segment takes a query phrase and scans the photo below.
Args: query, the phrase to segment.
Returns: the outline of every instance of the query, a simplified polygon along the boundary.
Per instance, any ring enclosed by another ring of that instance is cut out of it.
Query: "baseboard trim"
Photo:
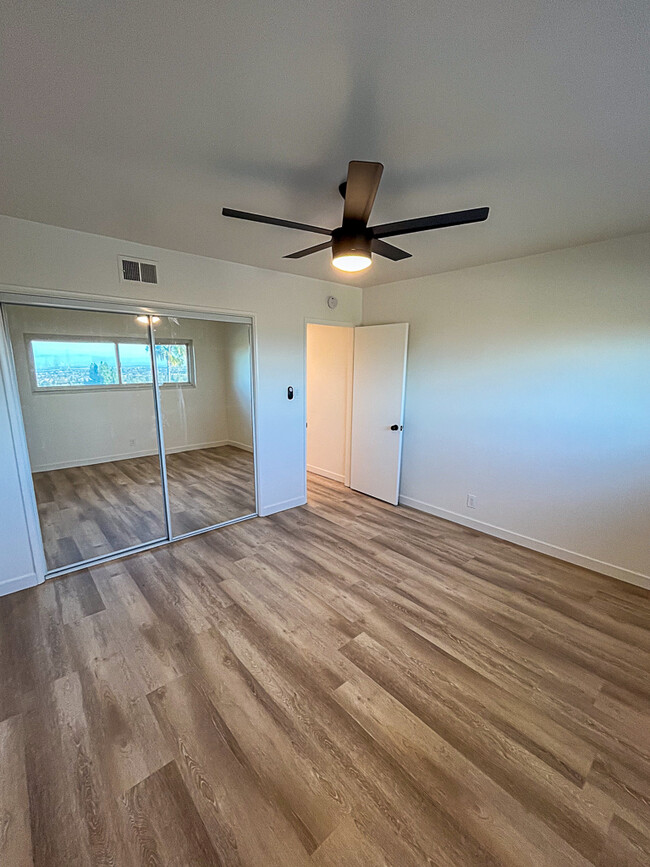
[[[307,464],[307,471],[341,483],[345,483],[345,478],[344,474],[340,474],[336,473],[317,467]]]
[[[8,595],[28,588],[36,586],[39,582],[36,573],[32,572],[24,575],[5,580],[0,583],[0,596]]]
[[[305,505],[307,501],[305,495],[265,506],[261,506],[259,514],[262,516],[267,516],[278,512]]]
[[[530,537],[435,506],[407,496],[400,496],[399,504],[433,515],[524,547],[591,570],[610,577],[650,590],[650,576],[612,564]]]
[[[74,467],[90,466],[105,463],[158,455],[157,450],[141,450],[109,456],[102,456],[97,458],[74,461],[55,462],[51,464],[31,468],[33,473],[46,472]],[[169,448],[166,448],[166,453],[171,454],[189,451],[227,446],[231,446],[252,452],[252,447],[235,441],[227,440],[201,443]]]
[[[253,449],[252,445],[247,444],[232,440],[228,440],[224,444],[252,453]]]

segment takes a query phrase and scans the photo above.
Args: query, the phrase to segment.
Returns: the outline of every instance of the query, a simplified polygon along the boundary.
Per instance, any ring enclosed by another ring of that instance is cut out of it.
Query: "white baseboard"
[[[317,467],[307,464],[307,471],[324,477],[329,479],[343,483],[345,482],[345,478],[344,474],[340,474],[336,473]]]
[[[400,496],[398,503],[476,530],[559,559],[650,590],[650,576],[612,564],[539,540],[450,511],[407,496]]]
[[[19,591],[25,589],[35,586],[39,583],[36,573],[28,573],[28,574],[4,580],[0,582],[0,596],[8,595]]]
[[[225,443],[226,444],[236,448],[247,451],[251,453],[253,452],[253,446],[248,444],[232,440],[230,440]]]
[[[90,466],[105,463],[157,455],[157,450],[146,449],[107,456],[101,456],[90,459],[84,459],[73,461],[56,462],[40,466],[32,466],[32,473],[44,472],[75,467]],[[225,439],[225,440],[179,446],[165,449],[167,454],[171,454],[189,451],[220,447],[229,445],[252,452],[252,447],[242,443]]]
[[[265,506],[261,506],[259,514],[262,516],[267,516],[278,512],[305,505],[307,501],[305,495]]]

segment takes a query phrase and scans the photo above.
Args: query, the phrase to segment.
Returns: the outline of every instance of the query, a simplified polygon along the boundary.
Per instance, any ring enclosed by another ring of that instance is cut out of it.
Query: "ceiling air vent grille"
[[[120,265],[120,278],[122,281],[135,282],[141,282],[153,284],[157,284],[157,267],[156,263],[136,260],[120,257],[119,261]]]
[[[157,269],[155,264],[141,262],[140,267],[141,281],[148,283],[157,283]]]

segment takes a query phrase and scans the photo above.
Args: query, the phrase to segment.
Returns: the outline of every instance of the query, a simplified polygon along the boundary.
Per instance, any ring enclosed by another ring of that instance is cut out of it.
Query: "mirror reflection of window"
[[[89,339],[60,340],[32,338],[29,342],[31,350],[35,388],[91,387],[101,385],[115,384],[119,382],[115,343]]]
[[[57,339],[30,338],[28,342],[31,358],[33,385],[34,389],[49,388],[88,388],[104,386],[147,384],[153,381],[151,368],[150,349],[148,341],[141,340],[121,341],[117,338],[112,341],[93,339],[91,335],[70,337],[64,340]],[[156,345],[156,356],[158,379],[160,385],[172,383],[189,384],[193,383],[191,341],[178,341]]]

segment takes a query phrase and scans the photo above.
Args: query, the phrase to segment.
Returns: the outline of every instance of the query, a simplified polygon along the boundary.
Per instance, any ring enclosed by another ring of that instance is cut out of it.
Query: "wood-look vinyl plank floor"
[[[166,533],[159,461],[157,456],[145,456],[112,462],[34,473],[33,478],[48,570],[52,570],[164,538]],[[255,512],[254,466],[251,453],[232,445],[167,454],[168,484],[173,535],[178,536]]]
[[[646,867],[650,862],[650,593],[410,509],[389,507],[319,477],[310,477],[308,506],[229,527],[52,581],[0,600],[0,865],[198,865],[356,867],[435,865],[442,867]],[[78,472],[69,481],[50,479],[42,490],[60,491],[62,511],[69,509]]]

